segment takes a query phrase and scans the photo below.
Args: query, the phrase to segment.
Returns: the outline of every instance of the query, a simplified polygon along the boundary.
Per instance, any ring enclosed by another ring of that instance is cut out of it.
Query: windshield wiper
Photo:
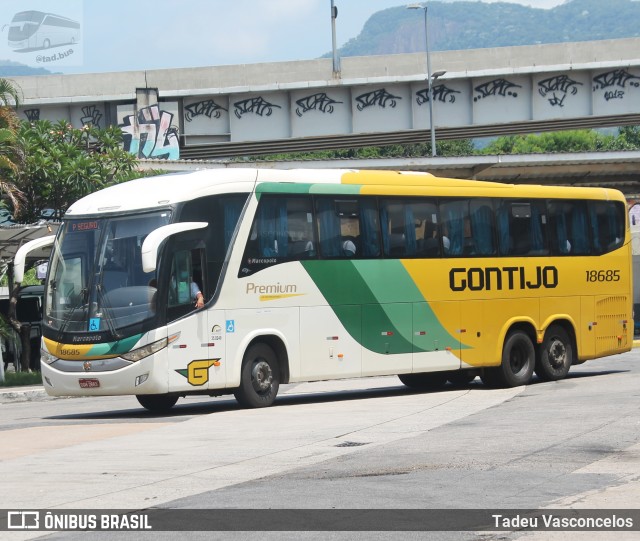
[[[102,308],[103,309],[106,323],[109,330],[115,340],[121,340],[121,335],[117,331],[113,323],[112,317],[113,313],[112,307],[103,289],[103,285],[99,282],[96,287],[98,294],[98,299]]]
[[[80,290],[80,297],[78,302],[70,308],[68,310],[63,319],[58,332],[58,342],[61,342],[65,331],[67,326],[71,320],[77,309],[78,309],[86,305],[86,298],[88,293],[88,289],[84,288]]]

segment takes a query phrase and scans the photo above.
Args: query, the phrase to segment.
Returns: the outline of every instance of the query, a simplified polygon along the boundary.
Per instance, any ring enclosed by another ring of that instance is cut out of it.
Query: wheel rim
[[[528,353],[526,349],[523,344],[516,344],[511,350],[509,356],[509,362],[511,370],[514,375],[517,375],[524,370],[525,370],[528,362]]]
[[[260,360],[253,363],[251,375],[251,379],[254,390],[258,393],[263,394],[269,391],[271,387],[273,379],[273,373],[270,365],[265,360]]]
[[[567,353],[565,345],[560,339],[555,338],[551,340],[549,347],[549,353],[548,357],[551,367],[556,368],[561,368],[564,364],[566,360]]]

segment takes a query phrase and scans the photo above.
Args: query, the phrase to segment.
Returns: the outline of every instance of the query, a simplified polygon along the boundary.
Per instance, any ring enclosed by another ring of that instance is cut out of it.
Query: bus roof
[[[75,23],[78,23],[72,19],[63,16],[48,12],[44,12],[35,10],[29,10],[25,11],[19,12],[13,16],[12,22],[30,22],[41,23],[46,16],[52,16],[57,18]]]
[[[84,197],[75,203],[67,210],[66,217],[119,213],[162,207],[209,195],[257,191],[270,192],[349,193],[387,195],[431,194],[441,196],[456,196],[455,189],[464,191],[458,195],[472,195],[481,196],[586,198],[624,200],[622,193],[616,190],[601,188],[579,188],[532,185],[517,185],[471,180],[436,177],[428,173],[396,171],[330,169],[274,169],[234,168],[221,170],[204,170],[147,177],[112,186]]]

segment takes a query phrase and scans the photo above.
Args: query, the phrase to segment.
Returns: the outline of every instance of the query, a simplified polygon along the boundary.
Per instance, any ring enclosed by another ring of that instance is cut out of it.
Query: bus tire
[[[150,412],[159,413],[166,413],[175,405],[178,399],[178,395],[162,394],[152,394],[148,395],[136,395],[136,398],[140,404],[142,406]]]
[[[502,362],[498,370],[498,377],[502,387],[514,387],[529,384],[534,371],[536,355],[534,346],[528,334],[520,330],[516,330],[508,334],[503,347]]]
[[[546,331],[535,370],[536,375],[541,379],[545,381],[556,381],[566,377],[573,362],[573,347],[571,339],[565,329],[559,325],[551,325]]]
[[[431,373],[405,374],[399,374],[398,376],[401,382],[409,388],[421,390],[436,389],[443,387],[446,383],[448,374],[445,372],[435,372]]]
[[[269,345],[262,343],[257,343],[250,346],[245,353],[242,364],[240,385],[234,393],[236,399],[243,407],[252,408],[267,407],[272,405],[278,392],[280,381],[280,372],[276,355]]]
[[[486,387],[493,388],[497,388],[501,386],[501,380],[499,372],[501,367],[486,367],[481,370],[480,377],[481,380]]]

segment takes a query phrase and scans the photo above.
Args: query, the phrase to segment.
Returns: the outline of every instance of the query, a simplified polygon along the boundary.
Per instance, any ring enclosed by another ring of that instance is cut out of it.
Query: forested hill
[[[43,68],[35,68],[17,62],[13,62],[9,60],[0,60],[0,77],[8,77],[32,75],[44,75],[51,74],[51,72]]]
[[[610,39],[640,36],[640,0],[571,0],[552,9],[538,9],[511,3],[487,3],[475,1],[458,1],[446,2],[429,0],[428,5],[428,15],[430,39],[430,50],[457,50],[508,46]],[[409,9],[399,1],[399,6],[378,12],[371,16],[358,36],[348,41],[339,51],[339,56],[361,56],[424,51],[424,19],[422,11]]]

